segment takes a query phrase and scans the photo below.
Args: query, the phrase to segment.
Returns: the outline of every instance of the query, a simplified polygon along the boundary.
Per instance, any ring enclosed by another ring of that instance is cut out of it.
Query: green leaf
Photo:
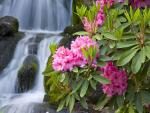
[[[140,52],[141,62],[144,63],[146,59],[145,47],[143,47]]]
[[[131,66],[132,71],[135,75],[138,71],[139,72],[140,69],[142,64],[142,59],[143,61],[141,53],[137,53],[139,54],[135,54],[137,55],[133,58]],[[141,52],[141,51],[140,50],[140,52]]]
[[[77,35],[89,35],[89,33],[84,31],[81,31],[77,32],[73,34],[74,36]]]
[[[80,7],[77,6],[76,8],[77,12],[77,14],[81,19],[84,15],[85,17],[86,10],[87,12],[87,7],[84,5],[83,5]]]
[[[69,94],[66,98],[66,106],[68,106],[70,100],[70,96]]]
[[[61,102],[59,104],[57,111],[58,112],[62,110],[65,104],[65,100],[61,100]]]
[[[133,9],[131,5],[130,7],[130,16],[132,20],[133,18]]]
[[[121,56],[117,62],[118,67],[119,66],[122,66],[126,64],[131,61],[131,60],[135,55],[139,49],[132,49],[125,51]]]
[[[94,35],[92,38],[98,40],[102,40],[103,38],[103,36],[99,34]]]
[[[81,88],[80,95],[80,97],[84,97],[88,89],[89,85],[89,81],[87,80],[85,80]]]
[[[54,43],[49,46],[51,47],[49,47],[52,54],[52,56],[55,52],[58,46],[58,45]]]
[[[139,113],[143,113],[143,108],[141,95],[138,93],[137,92],[135,99],[135,106],[137,110]]]
[[[140,15],[140,9],[138,8],[134,14],[133,18],[133,22],[137,21]]]
[[[146,55],[150,60],[150,46],[145,46],[145,51]]]
[[[100,75],[94,75],[93,78],[97,81],[103,84],[109,84],[110,82],[111,81],[106,78]]]
[[[74,107],[75,101],[74,95],[73,94],[70,98],[69,105],[69,109],[70,113],[72,113]]]
[[[129,89],[126,94],[126,100],[131,101],[129,102],[133,102],[134,101],[135,93],[133,89]]]
[[[91,79],[90,82],[91,87],[95,90],[96,90],[96,86],[97,84],[95,80]]]
[[[135,113],[135,111],[133,105],[130,105],[128,111],[128,113]]]
[[[142,97],[143,104],[146,105],[150,104],[150,92],[146,91],[141,91],[140,93]]]
[[[122,96],[117,96],[117,103],[120,108],[122,106],[124,102],[124,97]]]
[[[75,67],[75,69],[74,67],[72,71],[76,73],[80,72],[79,71],[77,67]]]
[[[111,60],[113,59],[108,56],[101,55],[100,57],[100,61],[106,62],[109,61],[113,61]]]
[[[131,23],[131,19],[129,13],[127,11],[124,13],[129,23]]]
[[[130,23],[123,23],[116,29],[120,29],[123,30],[127,28],[128,26],[129,28]]]
[[[74,96],[76,100],[80,101],[80,97],[79,97],[78,93],[74,93]]]
[[[112,34],[114,33],[106,32],[101,34],[105,37],[105,38],[113,40],[117,40],[117,38]]]
[[[115,112],[116,113],[124,113],[125,109],[125,107],[123,106],[119,107]]]
[[[64,72],[61,76],[60,74],[60,78],[59,81],[62,82],[65,80],[66,74]]]
[[[122,42],[118,42],[117,44],[117,48],[125,48],[137,45],[139,43],[136,41],[126,41]]]
[[[116,45],[117,44],[113,41],[114,42],[110,42],[109,45],[109,46],[111,49],[115,47]]]
[[[83,84],[83,80],[82,80],[78,83],[77,84],[75,88],[71,93],[72,94],[78,91],[82,84]]]
[[[104,107],[110,99],[110,97],[108,97],[104,95],[104,96],[101,97],[96,105],[95,111],[96,110],[100,110],[104,108]]]
[[[83,108],[88,109],[88,105],[85,98],[81,98],[80,102]]]

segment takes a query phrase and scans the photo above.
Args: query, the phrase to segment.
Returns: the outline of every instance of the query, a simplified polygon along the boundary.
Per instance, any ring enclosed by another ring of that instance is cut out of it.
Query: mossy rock
[[[21,93],[25,92],[33,88],[34,84],[35,84],[36,76],[38,72],[38,61],[36,57],[37,56],[31,55],[27,57],[24,62],[22,66],[21,67],[18,72],[18,76],[16,86],[16,92]]]
[[[0,36],[10,36],[11,34],[11,36],[18,32],[19,27],[19,23],[17,19],[13,17],[9,16],[5,16],[5,17],[0,18]]]

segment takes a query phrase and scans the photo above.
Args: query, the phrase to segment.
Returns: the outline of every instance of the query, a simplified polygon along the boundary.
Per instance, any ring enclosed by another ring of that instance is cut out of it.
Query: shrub
[[[87,110],[90,103],[91,104],[88,98],[91,94],[93,92],[99,88],[102,88],[103,92],[99,98],[99,101],[96,103],[92,103],[92,108],[96,110],[101,110],[106,107],[113,109],[117,113],[143,113],[148,112],[148,107],[150,103],[150,78],[149,74],[150,62],[150,38],[149,40],[150,32],[150,10],[148,7],[135,9],[131,6],[128,6],[128,2],[118,1],[122,3],[111,0],[105,0],[101,1],[97,0],[96,4],[94,4],[89,8],[83,5],[84,6],[77,7],[77,13],[83,23],[85,31],[81,31],[73,34],[78,37],[71,45],[71,49],[66,48],[62,47],[58,48],[54,54],[51,61],[48,65],[51,65],[50,71],[44,75],[49,77],[48,84],[50,84],[50,89],[48,93],[52,94],[55,89],[62,88],[60,93],[58,94],[56,99],[59,104],[58,111],[62,110],[65,106],[69,107],[71,113],[76,102],[80,102],[82,106]],[[102,87],[97,87],[100,83]],[[57,82],[49,82],[52,80]],[[53,87],[53,85],[57,85],[57,87]]]

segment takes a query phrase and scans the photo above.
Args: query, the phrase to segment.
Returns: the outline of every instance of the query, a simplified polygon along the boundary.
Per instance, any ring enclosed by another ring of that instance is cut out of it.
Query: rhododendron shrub
[[[148,113],[150,104],[150,38],[150,10],[147,6],[148,4],[143,5],[138,3],[148,3],[146,0],[133,0],[135,6],[128,6],[134,4],[129,0],[97,0],[89,9],[85,6],[77,6],[77,14],[80,18],[83,25],[85,31],[81,31],[73,34],[73,37],[76,37],[74,41],[72,41],[70,45],[70,49],[62,47],[51,46],[52,55],[50,56],[47,68],[44,74],[47,78],[45,87],[48,89],[47,93],[53,101],[53,103],[58,105],[58,111],[62,110],[64,107],[68,107],[71,113],[73,111],[74,107],[77,103],[81,105],[84,109],[92,109],[97,111],[101,111],[106,108],[113,110],[116,113]],[[98,95],[93,103],[90,99],[95,97],[95,94]]]

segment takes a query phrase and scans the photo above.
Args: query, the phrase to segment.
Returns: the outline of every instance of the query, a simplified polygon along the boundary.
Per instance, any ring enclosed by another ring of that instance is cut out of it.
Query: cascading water
[[[63,30],[66,26],[70,24],[71,12],[71,7],[72,1],[70,0],[3,0],[2,4],[1,2],[0,12],[0,16],[4,16],[8,15],[16,17],[19,19],[20,27],[20,29],[35,30],[46,30],[50,31]]]
[[[9,65],[5,68],[1,74],[0,83],[0,113],[13,113],[50,113],[48,112],[35,112],[34,109],[36,103],[42,103],[44,95],[43,78],[42,72],[43,72],[47,62],[48,57],[50,54],[49,47],[50,43],[58,43],[62,37],[57,34],[58,32],[63,30],[66,26],[70,24],[71,20],[71,8],[72,0],[3,0],[0,4],[0,16],[7,16],[5,15],[13,16],[19,19],[20,26],[20,30],[25,32],[25,35],[23,39],[21,39],[17,45],[13,58]],[[24,93],[16,93],[15,88],[17,77],[18,71],[22,65],[25,59],[30,53],[29,54],[30,48],[32,52],[32,46],[29,45],[33,45],[38,37],[37,35],[42,32],[44,35],[37,48],[37,52],[36,56],[38,60],[39,66],[39,71],[36,78],[34,87],[30,90]],[[50,33],[53,32],[53,34]]]
[[[14,93],[15,91],[14,86],[15,88],[15,81],[17,77],[17,71],[20,66],[21,66],[22,62],[17,66],[16,67],[15,72],[11,78],[8,78],[11,76],[6,73],[7,74],[3,77],[8,79],[2,79],[1,78],[0,83],[7,83],[7,81],[12,81],[9,79],[13,79],[13,83],[2,85],[3,84],[0,84],[6,88],[5,90],[9,92],[5,93],[1,92],[0,95],[1,96],[0,101],[1,104],[0,105],[1,109],[0,110],[4,112],[5,113],[33,113],[31,112],[34,106],[35,105],[31,103],[41,103],[43,100],[44,95],[43,82],[43,77],[42,73],[46,65],[49,54],[50,56],[49,45],[52,43],[58,43],[61,38],[61,36],[52,36],[50,37],[45,37],[40,43],[38,48],[38,52],[37,56],[39,60],[39,64],[40,64],[39,70],[36,82],[34,88],[29,91],[25,93],[21,94]],[[28,42],[32,37],[33,39],[33,34],[26,34],[26,37],[22,40],[19,42],[24,42],[27,44],[22,45],[22,43],[18,43],[15,55],[16,56],[19,56],[20,52],[18,51],[22,51],[23,48],[21,47],[25,47],[23,53],[27,53],[24,55],[25,54],[20,55],[17,59],[22,57],[23,60],[27,55],[28,47],[27,45],[30,43]],[[15,57],[14,58],[6,70],[3,71],[5,72],[9,71],[11,72],[12,70],[8,68],[10,68],[14,66],[12,65],[15,59]],[[14,90],[8,90],[12,88]],[[6,87],[5,86],[8,86],[8,88]],[[3,91],[3,88],[2,90],[0,90],[1,91]]]

